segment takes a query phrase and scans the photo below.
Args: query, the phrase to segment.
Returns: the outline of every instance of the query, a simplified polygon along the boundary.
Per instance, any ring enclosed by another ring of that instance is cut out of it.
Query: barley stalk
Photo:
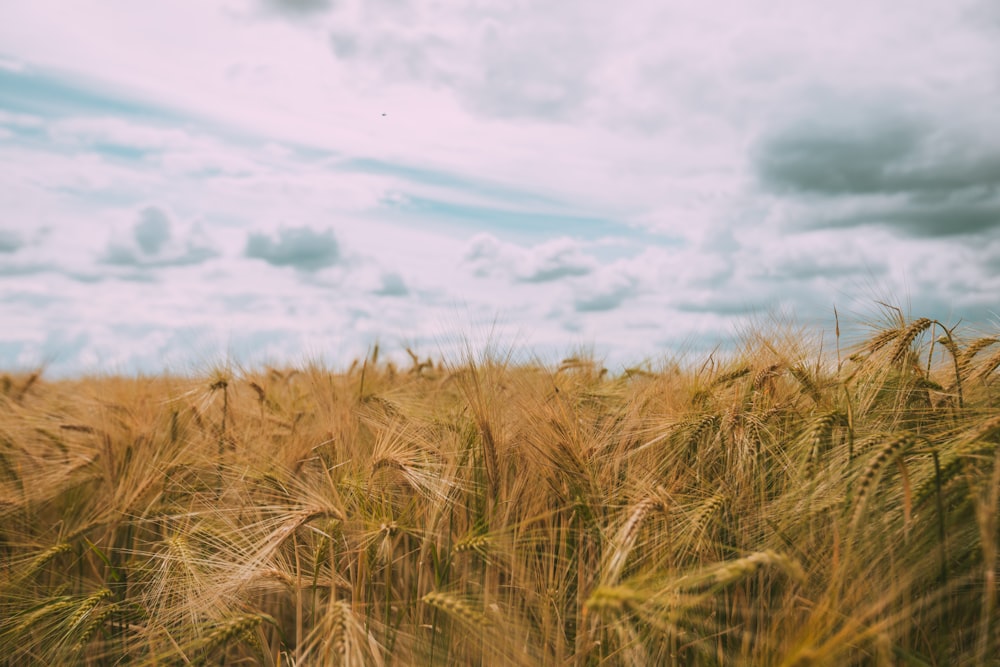
[[[798,582],[804,582],[806,578],[805,572],[799,563],[786,556],[770,550],[760,551],[742,558],[723,563],[708,572],[712,584],[716,586],[727,586],[743,580],[753,575],[762,567],[775,567],[786,573],[789,577]]]
[[[881,331],[868,342],[864,349],[870,354],[873,354],[898,338],[902,333],[901,328],[892,328]]]
[[[957,355],[959,368],[960,368],[963,376],[967,375],[974,358],[978,353],[1000,341],[997,337],[982,337],[975,340],[971,343]]]
[[[68,625],[71,630],[76,629],[79,624],[88,616],[93,609],[103,601],[112,598],[112,593],[110,589],[105,588],[94,593],[83,600],[68,621]]]
[[[618,531],[612,543],[613,549],[607,563],[602,579],[605,583],[610,584],[617,581],[634,546],[643,521],[648,514],[655,509],[662,507],[662,503],[656,498],[648,496],[635,505],[629,514],[628,518]]]
[[[751,387],[756,391],[764,390],[765,385],[772,381],[771,380],[779,374],[783,367],[781,363],[775,363],[761,369],[754,377],[751,383]]]
[[[13,398],[28,375],[10,379],[0,400],[0,664],[11,664],[415,664],[595,665],[604,664],[861,664],[902,659],[937,664],[988,664],[996,649],[1000,417],[996,335],[972,340],[927,317],[905,322],[901,317],[857,349],[872,362],[852,364],[837,356],[786,332],[761,332],[708,358],[609,372],[582,354],[556,366],[495,360],[467,361],[441,377],[414,352],[409,374],[373,355],[343,373],[312,366],[236,377],[229,369],[198,377],[86,378],[36,383],[20,403]],[[220,435],[241,451],[218,458]]]
[[[258,628],[264,619],[260,614],[243,614],[232,617],[221,623],[215,624],[207,636],[198,643],[197,647],[201,657],[194,662],[198,664],[205,664],[217,649],[224,648],[235,639],[240,638]]]
[[[870,459],[868,464],[856,483],[854,507],[851,522],[852,527],[858,526],[868,500],[874,491],[878,477],[887,462],[915,444],[918,440],[917,436],[909,433],[904,433],[890,439],[876,455]]]
[[[620,613],[626,610],[631,606],[642,601],[647,598],[628,585],[602,585],[597,587],[592,591],[585,604],[587,611],[599,613],[610,612]]]
[[[820,456],[831,444],[832,432],[837,425],[846,425],[846,415],[837,410],[824,413],[812,423],[807,433],[807,439],[810,444],[810,460],[814,462],[818,461]]]
[[[91,613],[87,623],[82,628],[78,640],[74,647],[74,652],[80,652],[84,649],[94,636],[105,624],[109,617],[121,609],[117,603],[112,603],[103,606],[97,613]]]
[[[977,367],[971,377],[973,381],[983,380],[1000,366],[1000,350],[991,356]]]
[[[712,383],[712,387],[724,386],[728,385],[741,378],[746,376],[751,372],[751,368],[748,366],[742,366],[717,377]]]
[[[484,556],[488,555],[489,548],[492,540],[489,535],[482,534],[470,535],[456,542],[452,548],[454,553],[461,553],[469,551],[474,551]]]
[[[897,336],[897,340],[891,358],[891,363],[896,364],[902,362],[908,353],[913,342],[921,333],[933,324],[932,320],[928,318],[919,318],[913,322]]]
[[[453,595],[441,592],[431,592],[422,597],[422,602],[443,611],[455,618],[469,625],[482,628],[490,626],[490,622],[483,613],[473,609],[464,601]]]
[[[23,573],[16,579],[22,582],[32,578],[36,574],[44,568],[48,563],[61,554],[70,552],[73,548],[70,543],[62,542],[46,549],[35,557]]]

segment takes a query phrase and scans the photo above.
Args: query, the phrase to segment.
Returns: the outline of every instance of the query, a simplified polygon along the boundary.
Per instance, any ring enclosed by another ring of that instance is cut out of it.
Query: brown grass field
[[[200,377],[96,377],[51,382],[35,373],[0,377],[0,664],[5,665],[835,665],[997,665],[1000,462],[1000,340],[896,313],[851,346],[830,335],[824,351],[807,331],[748,333],[734,353],[609,373],[591,358],[569,358],[557,367],[513,363],[502,354],[471,355],[458,362],[393,365],[373,354],[342,372],[320,368],[238,370],[222,365]]]

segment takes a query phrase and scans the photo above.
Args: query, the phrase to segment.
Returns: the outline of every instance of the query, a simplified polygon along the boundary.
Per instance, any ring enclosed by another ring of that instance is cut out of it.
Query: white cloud
[[[518,272],[518,279],[524,282],[537,283],[559,280],[569,277],[587,275],[593,271],[597,263],[593,257],[585,255],[578,243],[568,238],[559,238],[545,243],[530,250],[524,260]]]
[[[199,264],[213,258],[218,254],[206,237],[204,231],[196,226],[186,230],[183,236],[175,235],[170,215],[159,206],[147,206],[138,212],[129,233],[121,234],[120,238],[111,239],[101,257],[102,262],[108,265],[142,268],[156,268]]]
[[[504,242],[489,234],[479,234],[470,241],[463,256],[465,262],[478,277],[501,276],[524,283],[543,283],[590,274],[598,265],[597,260],[584,252],[582,243],[567,237],[556,238],[527,248],[517,244]]]

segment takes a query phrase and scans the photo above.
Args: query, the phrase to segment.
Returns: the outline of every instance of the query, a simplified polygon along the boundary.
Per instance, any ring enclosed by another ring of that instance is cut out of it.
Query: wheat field
[[[50,381],[40,374],[4,374],[0,388],[0,665],[785,665],[997,665],[1000,462],[1000,339],[889,310],[889,318],[848,344],[839,329],[821,345],[815,332],[780,327],[748,333],[733,352],[608,372],[593,358],[570,357],[557,366],[516,362],[496,352],[437,362],[414,355],[412,365],[380,361],[377,349],[344,371],[319,367],[246,370],[222,363],[199,376],[97,377]]]

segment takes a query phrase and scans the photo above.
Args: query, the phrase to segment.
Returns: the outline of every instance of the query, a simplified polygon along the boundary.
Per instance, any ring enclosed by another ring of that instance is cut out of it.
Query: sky
[[[378,343],[386,355],[449,356],[485,340],[548,361],[583,350],[615,369],[688,350],[710,350],[762,322],[777,320],[831,328],[834,314],[862,321],[879,299],[892,299],[912,314],[947,322],[996,323],[1000,290],[1000,4],[993,0],[843,0],[837,3],[796,0],[654,0],[538,2],[519,0],[178,0],[161,4],[118,0],[13,0],[0,7],[0,370],[44,368],[49,376],[195,370],[224,359],[250,367],[319,362],[343,367]]]

